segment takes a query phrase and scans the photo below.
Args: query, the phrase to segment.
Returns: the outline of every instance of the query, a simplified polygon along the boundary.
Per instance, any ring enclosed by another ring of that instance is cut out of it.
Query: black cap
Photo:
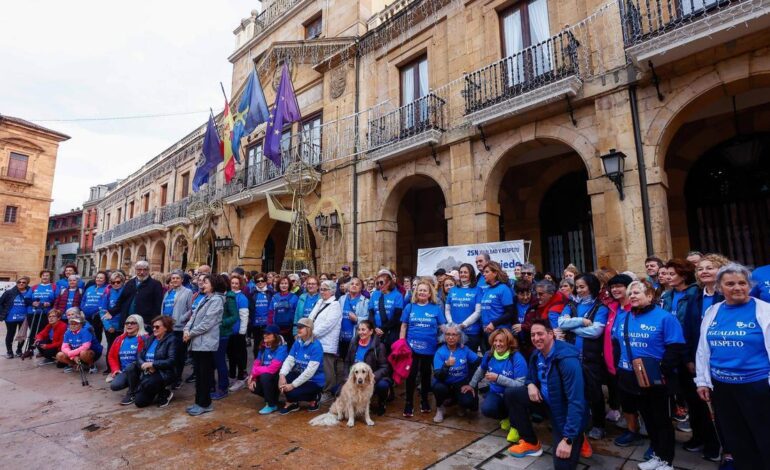
[[[610,286],[614,285],[621,284],[627,287],[633,282],[633,279],[629,276],[625,274],[617,274],[608,281],[607,285]]]
[[[439,268],[434,272],[434,276],[437,276],[444,275],[448,272],[443,268]]]

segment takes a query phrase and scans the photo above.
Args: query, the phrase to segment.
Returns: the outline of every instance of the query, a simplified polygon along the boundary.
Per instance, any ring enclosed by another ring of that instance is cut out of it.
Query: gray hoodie
[[[192,291],[184,286],[181,286],[175,289],[175,294],[172,315],[171,315],[174,320],[173,331],[183,331],[187,322],[191,318]],[[164,294],[162,306],[165,303],[166,299],[170,291],[169,291]]]

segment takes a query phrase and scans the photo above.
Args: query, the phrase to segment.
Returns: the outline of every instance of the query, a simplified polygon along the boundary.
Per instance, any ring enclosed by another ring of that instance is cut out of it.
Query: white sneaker
[[[645,462],[639,463],[638,466],[639,470],[656,470],[662,465],[666,464],[666,462],[661,460],[658,456],[654,455],[651,459]]]
[[[679,431],[687,433],[691,433],[692,432],[692,428],[688,418],[688,420],[683,421],[676,424],[676,429]]]
[[[619,410],[616,410],[610,409],[607,413],[605,418],[607,421],[616,422],[620,419],[621,415]]]
[[[628,424],[626,419],[624,415],[621,415],[617,421],[615,422],[615,426],[622,429],[628,429]]]
[[[663,461],[662,460],[662,465],[661,465],[654,470],[674,470],[674,467],[668,464],[667,462]]]
[[[434,417],[433,420],[435,423],[439,423],[443,422],[444,418],[444,414],[445,410],[444,406],[438,406]]]
[[[245,382],[242,380],[237,380],[233,381],[229,388],[228,387],[229,392],[235,392],[241,389],[245,386]]]

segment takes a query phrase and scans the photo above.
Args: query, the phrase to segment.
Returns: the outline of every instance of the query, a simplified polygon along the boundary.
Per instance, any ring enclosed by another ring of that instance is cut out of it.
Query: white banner
[[[514,240],[498,242],[430,248],[418,249],[417,276],[432,276],[437,269],[443,268],[448,272],[454,267],[458,267],[464,263],[470,263],[475,268],[475,259],[478,254],[488,253],[492,261],[498,262],[506,273],[512,276],[516,263],[524,263],[526,259],[525,246],[525,240]]]

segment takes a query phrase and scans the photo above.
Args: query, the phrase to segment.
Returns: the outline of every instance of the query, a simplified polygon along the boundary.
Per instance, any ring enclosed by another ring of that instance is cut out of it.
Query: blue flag
[[[281,166],[281,136],[283,128],[285,124],[299,121],[301,117],[299,108],[290,78],[287,65],[283,64],[282,73],[274,107],[269,117],[265,135],[263,152],[266,158],[269,158],[279,169]]]
[[[263,89],[255,70],[253,70],[250,75],[242,95],[236,111],[233,115],[234,125],[232,139],[232,145],[233,155],[238,162],[240,162],[240,155],[239,151],[241,138],[253,132],[256,127],[262,123],[267,122],[269,117],[269,112]]]
[[[213,116],[210,115],[207,126],[202,148],[202,154],[196,163],[196,169],[193,180],[193,191],[197,192],[203,184],[208,182],[210,173],[215,170],[218,164],[224,160],[222,150],[222,145],[215,125]]]

